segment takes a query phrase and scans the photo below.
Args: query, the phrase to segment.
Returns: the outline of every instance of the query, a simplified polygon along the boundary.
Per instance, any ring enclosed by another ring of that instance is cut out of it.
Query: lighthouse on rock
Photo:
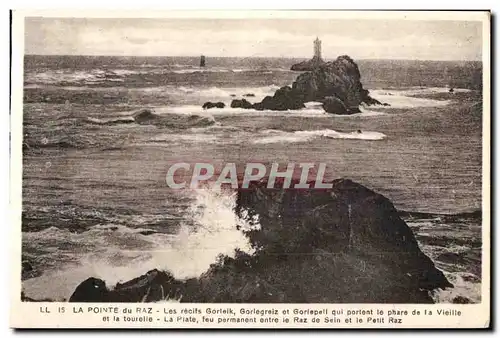
[[[318,37],[314,41],[314,59],[318,59],[321,60],[321,39],[320,41]]]

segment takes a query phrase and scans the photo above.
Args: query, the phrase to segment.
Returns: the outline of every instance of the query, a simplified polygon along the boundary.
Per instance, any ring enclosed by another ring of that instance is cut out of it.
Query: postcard
[[[11,202],[11,297],[11,328],[490,328],[490,99],[490,11],[181,11],[13,10],[12,17]]]

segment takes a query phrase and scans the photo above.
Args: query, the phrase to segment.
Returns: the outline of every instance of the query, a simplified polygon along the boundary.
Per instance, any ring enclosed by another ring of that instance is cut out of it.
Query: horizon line
[[[199,58],[203,55],[206,58],[236,58],[247,59],[256,58],[291,59],[312,59],[312,57],[303,57],[295,56],[297,57],[281,56],[245,56],[247,57],[239,56],[207,56],[206,54],[192,55],[123,55],[101,54],[36,54],[26,53],[22,56],[38,56],[61,57],[69,56],[72,57],[124,57],[128,58],[132,57],[143,58],[158,58],[193,57]],[[447,62],[482,62],[482,59],[426,59],[390,58],[352,58],[355,60],[380,60],[403,61],[424,61]],[[332,58],[322,58],[325,60],[335,60],[339,56],[348,54],[340,54],[336,57]]]

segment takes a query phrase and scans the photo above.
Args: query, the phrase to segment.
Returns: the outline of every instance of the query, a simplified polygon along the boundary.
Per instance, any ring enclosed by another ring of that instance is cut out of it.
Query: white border
[[[22,116],[19,126],[16,116],[16,111],[14,103],[12,113],[13,114],[11,130],[12,134],[12,142],[11,183],[11,196],[13,203],[10,207],[11,224],[19,224],[20,216],[16,211],[20,211],[20,200],[15,200],[20,198],[20,187],[21,169],[22,162],[16,161],[16,154],[19,154],[20,137],[23,130],[17,127],[22,126]],[[16,71],[17,66],[22,63],[16,64],[13,64],[13,71],[15,74],[12,79],[12,87],[14,90],[12,94],[13,102],[22,102],[22,77],[16,76],[23,73]],[[489,147],[484,147],[483,161],[483,192],[489,192],[490,186],[489,159]],[[489,141],[489,125],[490,121],[488,112],[490,92],[485,89],[485,95],[483,101],[486,109],[483,115],[485,125],[484,134],[485,140]],[[157,11],[149,15],[144,11],[120,11],[118,16],[122,16],[129,15],[129,17],[145,16],[150,17],[164,17],[164,13]],[[244,12],[239,14],[234,12],[226,12],[216,17],[226,17],[226,15],[241,17],[262,17],[263,12],[258,11]],[[16,243],[20,242],[19,230],[11,226],[12,231],[16,237],[15,241],[10,241],[10,253],[14,255],[20,255],[20,251]],[[458,15],[454,13],[435,12],[430,15],[438,19],[443,19],[444,14],[448,20],[460,20],[464,12]],[[169,17],[193,17],[194,14],[197,17],[206,17],[207,12],[192,12],[180,11]],[[490,74],[486,65],[489,65],[489,52],[485,49],[483,55],[484,68],[485,70],[483,75],[485,82],[489,84]],[[72,11],[57,11],[59,17],[64,12],[71,16],[89,16],[89,10],[74,10]],[[12,60],[21,60],[24,53],[18,53],[25,49],[16,47],[13,50]],[[42,13],[47,13],[46,10],[38,11],[27,10],[22,12],[24,14],[34,15]],[[483,210],[484,214],[489,216],[489,206],[487,202],[483,200]],[[286,17],[289,18],[289,13],[295,17],[304,17],[302,13],[297,12],[287,12]],[[281,12],[263,13],[272,17],[280,17]],[[362,12],[364,18],[373,18],[373,13]],[[342,12],[341,15],[345,18],[356,12]],[[15,287],[10,290],[10,294],[15,294],[19,295]],[[489,289],[489,285],[485,285],[483,278],[483,292]],[[483,268],[489,268],[489,262],[483,261]],[[398,18],[399,13],[394,13],[392,18]],[[105,15],[101,12],[100,17],[109,17],[109,14]],[[485,246],[486,253],[489,253],[489,245]],[[319,16],[324,16],[325,12],[320,12]],[[380,15],[378,11],[375,16]],[[140,3],[144,6],[144,1]],[[430,16],[426,16],[427,21]],[[489,232],[484,234],[489,236]],[[21,101],[17,101],[20,97]],[[475,2],[476,6],[479,3]],[[18,263],[13,265],[18,266]],[[119,6],[123,8],[126,6]],[[12,239],[15,238],[8,236]]]

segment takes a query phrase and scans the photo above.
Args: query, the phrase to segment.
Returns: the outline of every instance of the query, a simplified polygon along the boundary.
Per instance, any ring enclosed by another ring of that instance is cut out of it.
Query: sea
[[[171,164],[204,162],[220,166],[232,162],[242,169],[247,162],[274,163],[327,163],[326,179],[349,178],[389,198],[415,234],[421,248],[447,276],[454,288],[432,294],[436,302],[447,303],[459,295],[477,303],[481,301],[482,195],[482,62],[449,61],[357,60],[363,85],[377,99],[390,106],[362,106],[360,113],[347,116],[326,114],[318,103],[310,102],[301,110],[280,112],[248,110],[230,107],[231,100],[244,98],[251,102],[258,102],[282,86],[291,84],[300,73],[290,71],[291,65],[304,60],[281,58],[206,58],[206,67],[200,67],[198,57],[24,56],[24,108],[11,114],[23,114],[22,257],[33,269],[22,277],[24,295],[37,299],[65,300],[79,283],[90,276],[101,278],[110,286],[139,276],[154,268],[170,270],[177,278],[198,277],[221,255],[233,255],[236,248],[248,252],[252,250],[246,238],[235,226],[243,221],[234,214],[235,194],[208,186],[197,189],[171,189],[166,182],[166,174]],[[129,123],[133,112],[146,108],[172,122],[162,125]],[[225,103],[225,108],[202,109],[206,101]]]

